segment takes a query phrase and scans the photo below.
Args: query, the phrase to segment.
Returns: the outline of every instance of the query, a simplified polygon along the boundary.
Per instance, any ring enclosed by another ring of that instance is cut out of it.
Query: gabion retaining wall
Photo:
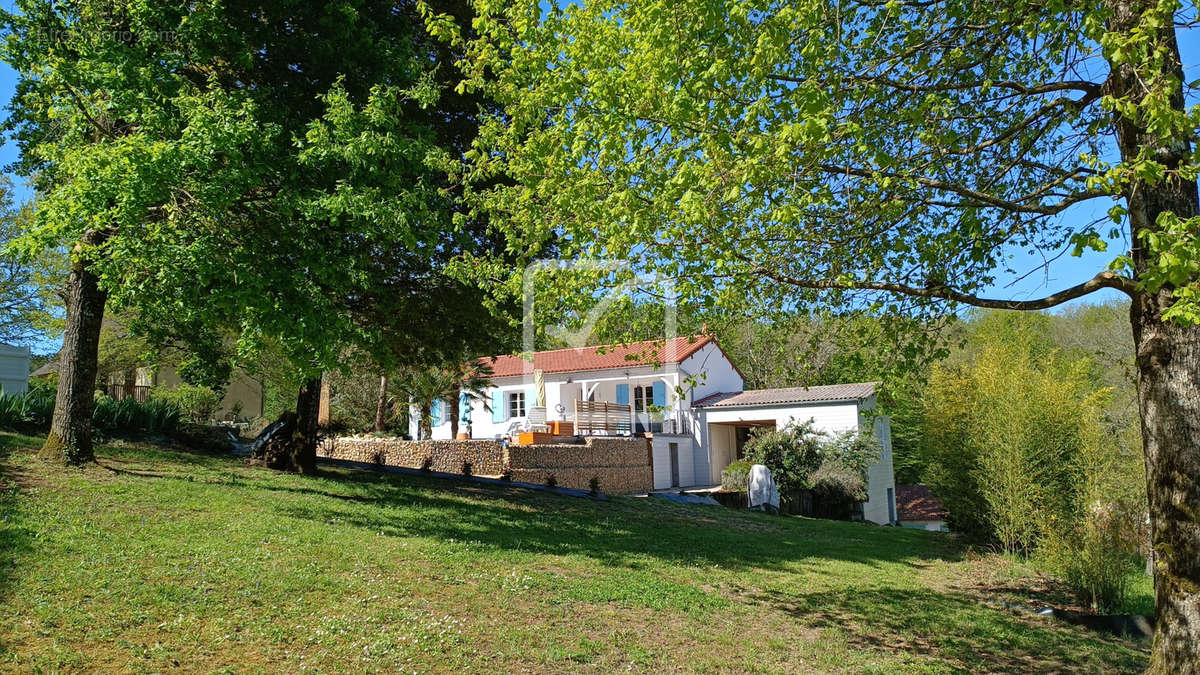
[[[408,441],[392,438],[364,437],[342,437],[327,439],[317,451],[321,457],[420,469],[425,468],[435,471],[450,473],[463,473],[464,464],[469,462],[472,475],[497,476],[503,473],[505,465],[504,449],[498,442],[490,440],[442,440]]]
[[[469,462],[472,475],[499,476],[509,469],[513,481],[546,484],[552,475],[557,486],[589,490],[592,478],[598,479],[600,492],[616,493],[649,492],[653,482],[649,440],[644,438],[587,437],[584,445],[560,444],[503,447],[499,442],[491,440],[444,440],[410,441],[392,438],[366,437],[341,437],[326,439],[317,451],[321,457],[412,468],[424,468],[449,473],[464,473],[464,464]]]

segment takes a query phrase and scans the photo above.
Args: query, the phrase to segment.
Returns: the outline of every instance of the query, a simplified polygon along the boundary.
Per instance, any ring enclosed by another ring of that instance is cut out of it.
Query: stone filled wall
[[[318,451],[318,455],[329,458],[420,469],[429,461],[429,470],[450,473],[463,473],[464,463],[471,463],[470,472],[475,475],[497,476],[503,473],[505,464],[504,448],[498,442],[490,440],[438,440],[408,441],[394,438],[372,437],[341,437],[326,439]]]
[[[649,441],[645,438],[587,437],[585,444],[555,444],[503,447],[499,442],[490,440],[441,440],[409,441],[392,438],[366,437],[339,437],[325,440],[317,452],[321,457],[421,469],[428,460],[430,470],[449,473],[463,473],[463,463],[470,462],[473,475],[496,477],[509,470],[513,481],[546,484],[552,474],[558,487],[589,489],[592,477],[598,479],[600,491],[617,494],[650,491],[653,482]]]

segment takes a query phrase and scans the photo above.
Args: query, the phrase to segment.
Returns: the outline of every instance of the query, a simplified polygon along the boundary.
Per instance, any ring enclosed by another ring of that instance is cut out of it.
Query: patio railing
[[[150,392],[152,387],[147,385],[136,385],[132,387],[132,391],[128,391],[124,384],[108,384],[105,388],[106,393],[111,397],[118,400],[131,397],[140,403],[145,403],[149,398]]]
[[[627,404],[621,404],[602,401],[585,401],[575,400],[575,433],[580,434],[589,434],[600,431],[610,434],[629,433],[631,420],[631,406]]]

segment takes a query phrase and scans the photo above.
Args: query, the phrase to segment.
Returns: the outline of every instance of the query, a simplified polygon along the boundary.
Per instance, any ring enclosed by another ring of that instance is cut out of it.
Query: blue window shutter
[[[435,399],[431,405],[431,415],[432,419],[431,424],[434,427],[438,426],[442,424],[444,402],[440,399]]]
[[[666,383],[662,381],[653,382],[652,390],[653,399],[652,403],[654,406],[662,408],[666,406]]]
[[[492,423],[502,423],[506,418],[507,411],[505,404],[505,396],[503,391],[497,390],[493,390],[491,398]]]
[[[630,400],[630,389],[628,384],[618,384],[616,387],[616,402],[619,404],[629,404]]]
[[[536,403],[536,390],[533,386],[526,389],[525,398],[525,409],[527,414],[530,407],[534,406]]]
[[[460,393],[459,400],[459,416],[460,422],[470,422],[472,413],[472,401],[470,396],[465,393]]]

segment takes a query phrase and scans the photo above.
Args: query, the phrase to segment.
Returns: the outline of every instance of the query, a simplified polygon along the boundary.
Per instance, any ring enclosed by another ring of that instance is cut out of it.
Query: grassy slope
[[[977,588],[1005,563],[994,558],[958,560],[944,537],[932,533],[745,513],[624,498],[605,503],[449,482],[341,471],[309,479],[249,468],[232,459],[128,446],[102,447],[99,468],[57,471],[31,456],[36,439],[0,433],[0,668],[259,670],[584,670],[913,670],[1133,670],[1145,663],[1143,646],[982,604]]]

